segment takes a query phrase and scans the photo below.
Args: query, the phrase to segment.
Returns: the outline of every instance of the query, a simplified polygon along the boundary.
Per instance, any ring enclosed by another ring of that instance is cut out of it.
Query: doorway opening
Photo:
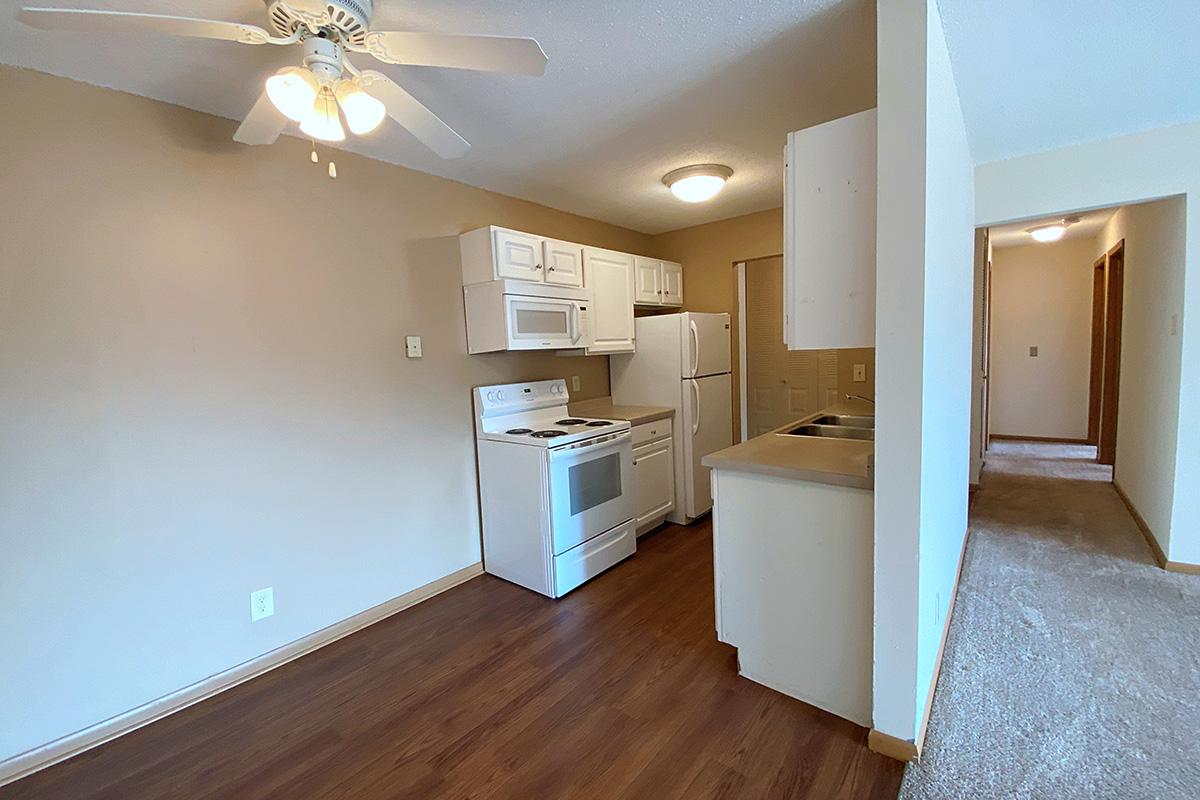
[[[741,413],[741,442],[768,433],[843,400],[847,394],[874,399],[875,348],[812,350],[788,350],[783,338],[783,256],[771,256],[736,262],[739,318],[739,389]]]

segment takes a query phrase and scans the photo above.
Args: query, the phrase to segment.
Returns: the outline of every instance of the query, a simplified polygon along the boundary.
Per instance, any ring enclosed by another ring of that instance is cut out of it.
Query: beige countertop
[[[792,479],[867,489],[874,489],[874,443],[870,441],[780,435],[780,431],[788,430],[824,414],[874,415],[873,405],[860,401],[845,401],[799,419],[780,428],[729,448],[710,454],[702,459],[702,465],[715,469],[756,473]]]
[[[626,420],[635,425],[673,417],[674,409],[667,407],[617,405],[612,403],[611,396],[589,400],[571,402],[568,407],[569,413],[577,416]]]

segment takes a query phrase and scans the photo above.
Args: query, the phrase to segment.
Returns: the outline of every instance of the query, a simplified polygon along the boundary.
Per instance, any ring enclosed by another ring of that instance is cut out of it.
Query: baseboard
[[[1196,564],[1184,562],[1167,561],[1164,570],[1171,572],[1193,575],[1200,575],[1200,564]]]
[[[482,563],[476,563],[255,658],[128,711],[0,762],[0,787],[72,757],[234,687],[400,612],[483,573]]]
[[[1020,441],[1040,443],[1053,443],[1079,445],[1087,445],[1092,444],[1085,438],[1046,437],[1040,436],[1006,434],[991,434],[989,439],[1003,441]]]
[[[1166,569],[1169,563],[1156,538],[1147,523],[1135,507],[1126,493],[1114,478],[1112,486],[1134,520],[1136,525],[1148,544],[1155,560],[1161,568]]]
[[[932,706],[943,661],[944,653],[952,618],[954,613],[970,530],[969,527],[964,536],[949,604],[945,618],[938,650],[925,705],[915,741],[902,739],[872,728],[868,737],[868,746],[871,750],[900,761],[919,760],[923,748]]]
[[[914,741],[900,739],[873,728],[868,733],[868,745],[869,749],[882,755],[904,762],[916,760],[919,756],[919,752]]]

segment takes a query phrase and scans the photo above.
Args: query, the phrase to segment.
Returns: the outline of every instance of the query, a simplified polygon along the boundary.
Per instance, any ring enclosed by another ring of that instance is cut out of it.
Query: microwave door
[[[572,348],[579,342],[579,313],[577,303],[571,300],[562,300],[505,295],[508,350]]]
[[[554,555],[557,555],[631,519],[634,513],[632,450],[632,437],[628,431],[593,440],[584,445],[549,451],[551,529]]]

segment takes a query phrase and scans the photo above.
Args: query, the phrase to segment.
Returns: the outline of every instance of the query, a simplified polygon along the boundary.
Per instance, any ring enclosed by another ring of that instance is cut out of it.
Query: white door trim
[[[736,263],[738,294],[738,329],[739,351],[739,374],[738,378],[740,403],[740,441],[744,442],[748,440],[747,375],[746,326],[746,261]]]

